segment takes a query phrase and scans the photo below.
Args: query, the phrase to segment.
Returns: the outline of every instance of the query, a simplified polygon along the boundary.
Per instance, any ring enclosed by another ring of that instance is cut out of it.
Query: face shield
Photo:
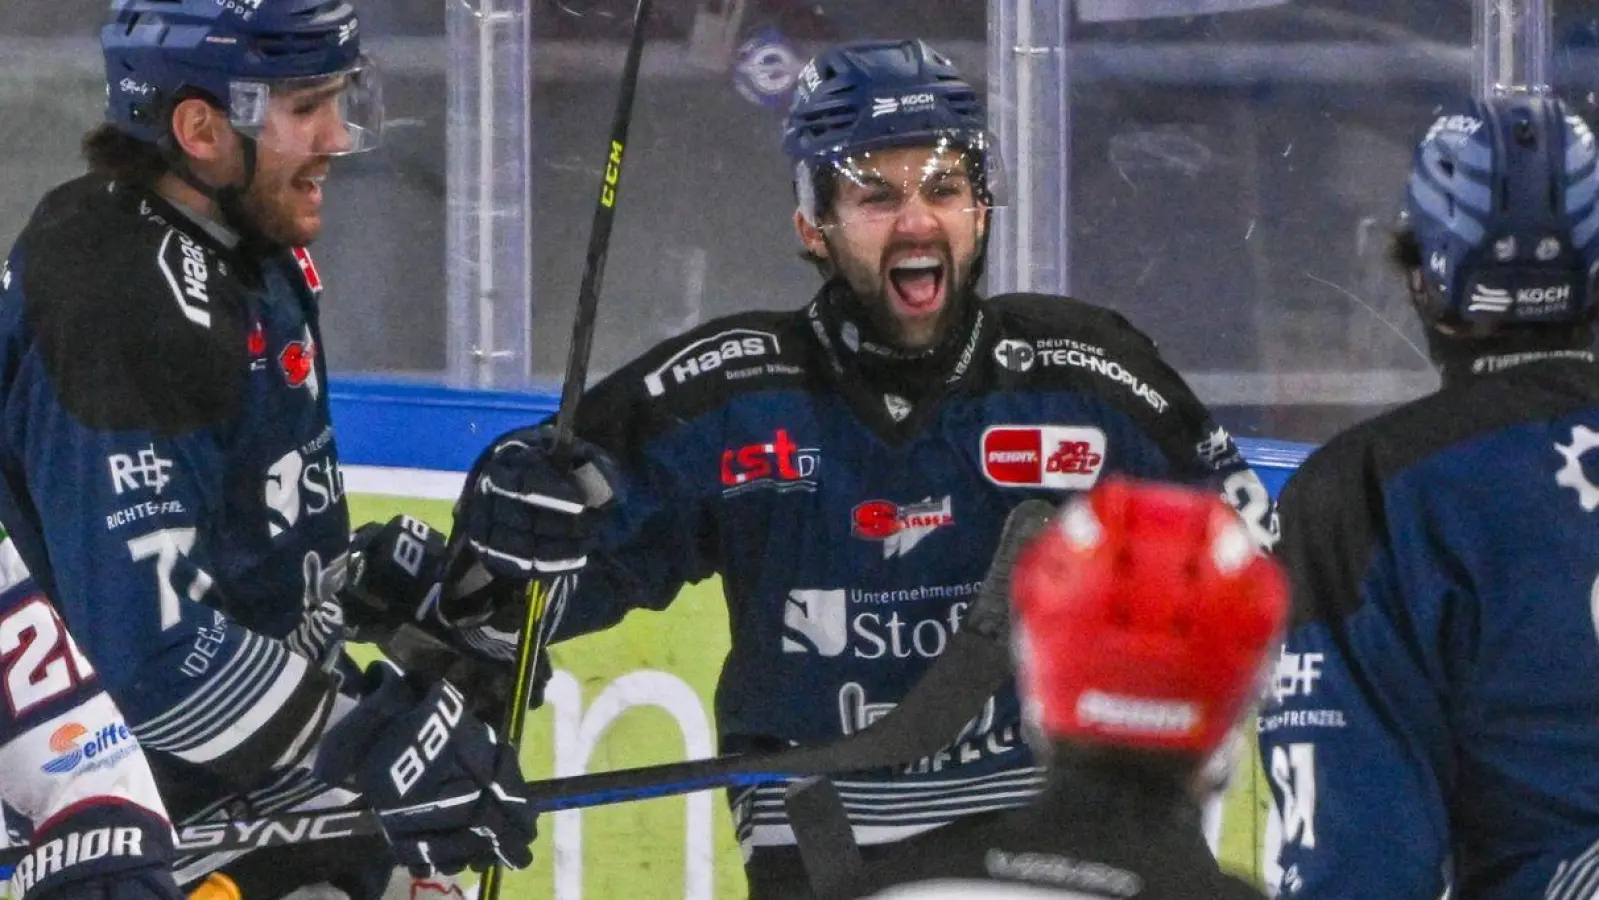
[[[270,80],[236,80],[231,83],[230,122],[238,132],[255,140],[260,146],[285,155],[340,157],[374,150],[381,141],[384,118],[381,78],[375,62],[363,56],[354,66],[334,74]]]
[[[991,136],[951,133],[935,137],[930,143],[862,150],[849,155],[798,165],[796,184],[801,212],[810,223],[826,230],[893,221],[906,214],[912,207],[936,215],[974,216],[1004,204],[1004,188]]]

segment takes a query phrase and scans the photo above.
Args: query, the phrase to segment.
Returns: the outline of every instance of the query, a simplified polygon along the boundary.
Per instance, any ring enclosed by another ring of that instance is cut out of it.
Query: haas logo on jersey
[[[661,396],[671,387],[680,386],[702,375],[719,370],[736,361],[777,356],[780,351],[777,336],[769,332],[743,328],[735,328],[696,341],[683,348],[644,377],[647,392],[652,396]]]
[[[158,266],[184,316],[197,325],[208,329],[211,325],[210,269],[205,251],[184,233],[169,228],[157,255]]]

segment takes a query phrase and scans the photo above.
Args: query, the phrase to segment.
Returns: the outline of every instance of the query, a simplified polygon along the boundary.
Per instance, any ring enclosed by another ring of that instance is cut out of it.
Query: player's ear
[[[178,103],[172,113],[172,135],[177,145],[185,154],[201,164],[215,164],[225,162],[232,153],[235,139],[231,125],[222,111],[203,99],[192,97]]]
[[[797,208],[794,214],[794,223],[796,232],[805,248],[811,255],[823,259],[828,259],[828,248],[820,230],[816,225],[807,220],[802,211]]]

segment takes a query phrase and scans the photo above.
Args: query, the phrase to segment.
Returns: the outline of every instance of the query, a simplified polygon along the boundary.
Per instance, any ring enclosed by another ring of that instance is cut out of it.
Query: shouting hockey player
[[[895,704],[942,653],[986,571],[1008,511],[1026,498],[1084,490],[1110,472],[1212,485],[1233,495],[1265,538],[1275,522],[1263,485],[1150,340],[1112,312],[1059,296],[1013,295],[984,300],[976,292],[995,197],[997,156],[978,95],[948,60],[918,40],[854,43],[826,51],[804,68],[783,137],[799,200],[793,226],[825,284],[805,308],[791,312],[750,312],[707,323],[648,352],[586,393],[577,416],[578,447],[557,465],[550,425],[512,431],[487,448],[470,473],[453,534],[505,582],[582,569],[577,589],[551,612],[557,640],[611,627],[631,609],[663,609],[686,584],[721,575],[733,637],[715,701],[723,752],[824,741],[865,728]],[[903,769],[840,782],[860,842],[880,845],[971,815],[1024,804],[1042,778],[1018,732],[1021,712],[1008,691],[937,755]],[[806,881],[777,785],[734,792],[731,799],[754,898],[804,896]]]
[[[180,900],[184,896],[173,881],[171,828],[146,759],[114,702],[101,690],[96,673],[24,567],[12,541],[0,532],[0,686],[6,702],[0,705],[0,799],[29,818],[33,827],[28,851],[7,883],[0,881],[0,895],[9,887],[10,900]]]
[[[1277,805],[1280,847],[1268,850],[1268,869],[1284,897],[1433,900],[1449,885],[1452,896],[1491,900],[1591,897],[1599,866],[1599,635],[1595,633],[1599,554],[1599,371],[1591,351],[1599,258],[1599,163],[1590,128],[1555,99],[1521,94],[1477,103],[1433,123],[1416,151],[1395,252],[1443,379],[1441,390],[1350,430],[1317,451],[1285,488],[1281,553],[1291,578],[1296,612],[1260,728],[1261,750]]]
[[[882,895],[907,898],[1032,896],[1022,885],[1072,892],[1071,897],[1134,900],[1215,900],[1262,897],[1252,886],[1220,872],[1198,829],[1206,762],[1258,697],[1265,664],[1276,650],[1289,608],[1285,580],[1277,564],[1260,553],[1232,510],[1213,495],[1186,488],[1113,481],[1072,502],[1018,560],[1012,583],[1016,651],[1030,732],[1048,763],[1048,784],[1031,805],[988,821],[961,822],[903,842],[891,858],[864,872],[841,896],[858,896],[883,886],[917,883]],[[1013,883],[1017,890],[973,882],[977,879]]]
[[[310,845],[242,857],[212,856],[179,860],[178,882],[191,884],[219,866],[252,899],[280,895],[305,880],[330,879],[357,898],[377,893],[397,859],[418,874],[501,861],[525,866],[534,824],[515,758],[481,722],[460,713],[460,696],[449,684],[420,684],[383,665],[358,675],[342,652],[341,593],[350,538],[317,319],[322,282],[304,248],[322,231],[323,186],[332,158],[372,149],[383,125],[377,72],[363,54],[357,15],[343,0],[116,0],[102,37],[108,76],[109,121],[84,141],[91,172],[50,192],[27,223],[0,279],[0,511],[28,567],[67,621],[150,756],[168,809],[181,820],[228,818],[359,800],[382,812],[388,843]],[[448,723],[447,741],[430,731],[425,758],[412,748],[430,724]]]

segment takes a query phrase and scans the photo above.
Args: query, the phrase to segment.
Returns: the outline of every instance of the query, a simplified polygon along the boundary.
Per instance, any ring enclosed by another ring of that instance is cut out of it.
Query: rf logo
[[[159,495],[171,479],[167,473],[173,465],[172,461],[159,456],[153,444],[131,455],[115,454],[108,457],[108,465],[115,492],[119,497],[126,491],[149,489]]]

